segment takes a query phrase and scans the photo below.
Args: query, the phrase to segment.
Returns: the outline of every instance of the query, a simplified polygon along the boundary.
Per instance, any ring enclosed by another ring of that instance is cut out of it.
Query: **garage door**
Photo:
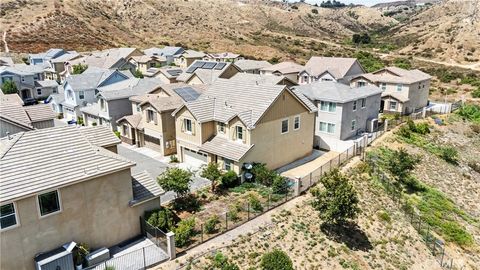
[[[187,148],[183,148],[184,158],[185,163],[197,167],[199,167],[207,163],[207,154],[202,152],[192,150]]]
[[[144,138],[145,146],[156,151],[162,152],[162,149],[160,143],[160,139],[144,134]]]

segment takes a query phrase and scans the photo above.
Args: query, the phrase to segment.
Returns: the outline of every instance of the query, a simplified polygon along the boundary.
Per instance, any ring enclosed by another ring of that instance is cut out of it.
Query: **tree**
[[[317,188],[312,190],[312,195],[316,198],[312,204],[315,209],[319,212],[320,217],[328,223],[338,225],[344,224],[349,219],[354,219],[357,215],[359,211],[358,203],[359,201],[357,194],[353,187],[349,182],[347,177],[345,177],[337,168],[322,177],[320,181],[326,189],[322,190]]]
[[[73,74],[82,74],[88,67],[88,65],[83,65],[80,63],[76,65],[73,65]]]
[[[371,42],[371,38],[370,37],[367,33],[362,33],[364,34],[353,34],[352,38],[352,42],[356,44],[369,44]]]
[[[167,170],[158,176],[157,180],[159,185],[166,191],[171,191],[175,192],[177,197],[183,197],[189,193],[189,184],[192,180],[191,178],[193,173],[189,171],[173,167],[175,168],[167,168]]]
[[[264,270],[293,270],[293,264],[291,260],[287,254],[283,251],[279,250],[274,250],[274,251],[266,253],[262,256],[261,263],[261,268]]]
[[[4,82],[1,87],[3,93],[6,94],[14,94],[18,91],[16,86],[14,82],[10,80],[8,80]]]
[[[201,173],[201,177],[203,177],[211,181],[211,187],[212,193],[215,189],[215,184],[217,180],[221,178],[222,175],[218,167],[218,164],[213,162],[211,162],[205,167],[204,167]]]
[[[392,152],[392,154],[388,157],[387,164],[387,169],[398,181],[403,182],[408,179],[411,170],[413,170],[419,161],[417,157],[409,154],[405,149],[401,148],[401,149]]]
[[[144,76],[142,72],[138,69],[136,70],[135,70],[134,74],[133,72],[134,77],[139,78],[144,78]]]

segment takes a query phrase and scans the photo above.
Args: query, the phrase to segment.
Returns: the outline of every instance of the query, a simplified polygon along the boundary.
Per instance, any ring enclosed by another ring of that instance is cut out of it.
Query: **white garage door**
[[[195,167],[199,167],[207,163],[207,154],[202,152],[198,152],[187,148],[184,148],[184,162]]]

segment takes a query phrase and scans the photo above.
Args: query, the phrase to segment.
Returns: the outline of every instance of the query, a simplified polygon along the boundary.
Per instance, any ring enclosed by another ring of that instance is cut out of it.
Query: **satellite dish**
[[[245,173],[244,174],[244,178],[247,180],[251,180],[253,178],[253,174],[252,174],[248,172],[247,172]]]
[[[245,169],[250,170],[253,168],[252,164],[248,163],[245,163],[244,166]]]

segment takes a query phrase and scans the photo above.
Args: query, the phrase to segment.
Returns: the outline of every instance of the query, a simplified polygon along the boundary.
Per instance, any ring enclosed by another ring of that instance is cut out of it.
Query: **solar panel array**
[[[214,62],[196,61],[186,70],[186,73],[194,73],[198,68],[205,69],[210,69],[221,70],[225,67],[227,63],[221,62],[220,63]]]
[[[170,69],[166,71],[166,72],[172,76],[177,76],[181,74],[182,72],[182,70],[180,69]]]
[[[187,102],[196,100],[200,95],[199,93],[192,88],[190,87],[180,87],[182,88],[177,88],[173,90],[183,99],[183,100]]]

